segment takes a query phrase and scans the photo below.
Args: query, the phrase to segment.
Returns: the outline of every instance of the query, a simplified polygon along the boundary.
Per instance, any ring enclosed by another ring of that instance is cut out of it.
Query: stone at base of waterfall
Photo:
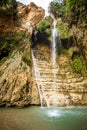
[[[59,107],[63,106],[67,106],[72,104],[71,100],[69,95],[65,95],[62,93],[58,93],[55,97],[53,96],[52,95],[50,100],[49,98],[49,104],[52,106],[61,106]]]
[[[71,104],[71,101],[69,95],[65,95],[60,93],[58,96],[58,106],[67,106]]]
[[[82,93],[70,93],[70,95],[72,98],[73,104],[75,105],[79,105],[79,104],[83,105],[87,105],[87,93],[86,93],[80,92]]]

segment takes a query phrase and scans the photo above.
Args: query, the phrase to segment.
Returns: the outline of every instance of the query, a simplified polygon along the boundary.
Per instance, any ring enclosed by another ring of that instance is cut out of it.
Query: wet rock
[[[40,45],[40,50],[38,46],[36,50],[34,48],[33,53],[38,55],[34,55],[35,60],[38,67],[35,68],[37,72],[39,70],[40,75],[41,73],[40,77],[37,78],[37,83],[40,84],[41,84],[43,91],[44,95],[43,100],[46,100],[47,100],[50,105],[61,106],[77,105],[81,105],[85,104],[86,106],[86,101],[84,100],[85,96],[83,99],[83,94],[87,92],[87,81],[82,77],[77,77],[72,73],[71,69],[68,69],[68,61],[67,57],[61,55],[59,61],[58,59],[58,64],[61,64],[61,68],[60,66],[57,66],[55,69],[56,78],[54,82],[53,71],[53,70],[51,62],[48,61],[52,59],[46,60],[48,59],[43,60],[39,57],[41,56],[40,52],[43,46]],[[70,77],[69,79],[67,76],[67,74]],[[45,56],[45,54],[43,51],[43,55]],[[63,72],[66,75],[62,75]],[[44,57],[47,58],[47,57],[48,56]],[[49,55],[51,54],[50,52]],[[61,76],[60,78],[58,77]],[[59,76],[58,74],[59,72]],[[84,86],[85,84],[85,88]],[[44,101],[43,102],[44,105]]]

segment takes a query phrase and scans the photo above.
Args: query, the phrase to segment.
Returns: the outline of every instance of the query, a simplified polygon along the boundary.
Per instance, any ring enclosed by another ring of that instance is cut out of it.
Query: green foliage
[[[10,2],[14,10],[17,8],[17,4],[16,0],[11,0],[11,2]]]
[[[46,29],[46,22],[47,21],[43,20],[38,24],[37,29],[42,32]]]
[[[8,14],[8,11],[10,14],[15,13],[16,16],[17,10],[16,9],[17,9],[17,3],[16,0],[0,0],[0,13],[5,13]],[[13,14],[13,16],[15,15]],[[3,11],[1,12],[1,11]],[[7,13],[6,12],[7,12]]]
[[[62,4],[61,4],[60,0],[54,0],[50,2],[48,9],[49,13],[53,14],[55,18],[56,17],[60,17],[64,12],[62,8]]]
[[[30,55],[28,51],[24,52],[24,53],[22,57],[22,60],[28,65],[30,66],[31,64]]]
[[[62,39],[67,38],[73,35],[71,31],[70,33],[69,26],[69,24],[64,22],[63,23],[61,19],[57,19],[57,27],[60,32],[61,39],[62,38],[64,38]]]
[[[52,1],[51,1],[48,8],[50,14],[51,12],[57,19],[57,17],[61,17],[68,22],[76,24],[78,23],[82,24],[80,23],[84,23],[84,20],[86,24],[87,22],[86,23],[87,19],[87,6],[86,8],[87,4],[87,0],[63,0],[63,2],[62,2],[59,0],[54,0]]]
[[[9,19],[10,18],[11,19],[13,18],[13,21],[14,21],[14,25],[16,25],[17,21],[18,21],[18,16],[17,16],[17,3],[16,0],[0,0],[0,15],[4,19],[5,17]],[[10,18],[10,16],[12,17]],[[8,18],[9,17],[9,18]]]
[[[0,7],[4,7],[2,6],[6,7],[8,5],[12,5],[14,7],[18,6],[17,5],[17,4],[16,0],[0,0]]]
[[[68,53],[70,57],[73,55],[73,48],[71,48],[73,47],[69,48]]]
[[[47,29],[48,28],[51,27],[52,23],[53,24],[52,18],[49,14],[49,16],[46,16],[44,20],[45,20],[46,24]]]
[[[78,56],[80,55],[74,55],[73,59],[70,61],[70,63],[74,73],[80,74],[84,76],[85,78],[87,74],[86,66],[86,63],[83,56],[82,55]]]
[[[11,8],[0,8],[0,15],[6,15],[4,16],[12,15],[12,13]]]
[[[63,18],[64,16],[65,18],[66,12],[66,6],[62,3],[59,9],[59,16]]]
[[[86,8],[87,3],[87,0],[66,0],[67,16],[68,15],[71,19],[71,20],[75,22],[75,23],[79,22],[83,22],[83,20],[86,21],[87,19],[87,14],[86,16],[87,12],[87,6]]]
[[[0,7],[5,6],[9,3],[9,0],[0,0]]]
[[[24,37],[25,31],[21,31],[19,32],[15,33],[17,32],[9,34],[4,36],[0,36],[0,60],[1,60],[6,57],[8,57],[11,52],[16,49],[20,47],[22,43],[22,38]]]
[[[60,8],[60,5],[57,0],[53,0],[53,2],[52,0],[49,6],[49,12],[55,15],[58,15],[58,8]]]

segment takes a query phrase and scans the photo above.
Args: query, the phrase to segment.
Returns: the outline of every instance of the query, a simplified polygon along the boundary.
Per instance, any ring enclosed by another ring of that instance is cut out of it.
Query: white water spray
[[[34,69],[34,72],[35,76],[37,85],[40,98],[41,108],[43,108],[43,106],[44,100],[48,108],[49,107],[50,107],[49,103],[44,93],[43,86],[41,82],[39,81],[38,83],[38,78],[40,81],[41,77],[38,66],[36,60],[34,56],[33,49],[32,52],[32,57]]]
[[[57,34],[58,36],[56,26],[56,21],[54,17],[52,15],[52,17],[54,21],[53,26],[54,24],[52,32],[52,63],[53,77],[53,90],[54,90],[53,94],[54,102],[53,100],[54,104],[52,105],[56,106],[57,105],[57,101],[56,96],[57,98],[56,87],[56,80],[57,82],[56,70],[57,66],[56,65],[57,51]]]

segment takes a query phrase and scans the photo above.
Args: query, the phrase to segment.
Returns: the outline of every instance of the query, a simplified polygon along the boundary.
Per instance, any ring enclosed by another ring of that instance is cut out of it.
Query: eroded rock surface
[[[31,31],[32,29],[33,28],[42,20],[45,15],[45,10],[43,8],[39,7],[32,2],[28,5],[27,6],[20,3],[18,3],[18,12],[20,13],[18,13],[21,18],[22,22],[22,26],[26,28]]]
[[[38,45],[38,47],[36,48],[34,48],[33,52],[35,64],[37,65],[35,69],[38,74],[36,78],[37,82],[40,86],[40,92],[42,96],[42,104],[45,105],[50,104],[48,105],[61,106],[79,105],[87,105],[87,80],[82,77],[83,76],[78,76],[73,73],[69,65],[69,58],[65,55],[62,54],[58,56],[57,67],[55,68],[52,67],[51,54],[51,48],[48,47],[48,50],[46,45]],[[54,78],[53,69],[55,69],[55,73],[56,75]]]
[[[25,33],[24,38],[20,33],[21,37],[21,42],[19,47],[13,50],[13,51],[8,57],[0,66],[0,106],[17,106],[21,107],[32,104],[39,104],[38,91],[34,80],[32,76],[32,69],[30,56],[30,48],[29,35],[25,30]],[[26,56],[27,54],[28,56],[28,57]]]
[[[33,74],[32,69],[32,64],[30,56],[30,37],[29,33],[32,32],[32,28],[34,28],[43,18],[45,14],[45,12],[43,8],[37,6],[33,3],[31,3],[27,6],[23,5],[22,3],[18,3],[17,9],[18,13],[18,21],[16,21],[16,26],[14,23],[13,15],[10,11],[10,16],[8,15],[5,16],[3,15],[0,16],[0,33],[2,34],[4,41],[0,39],[1,45],[0,51],[5,51],[5,48],[9,50],[7,50],[8,53],[7,58],[3,56],[1,58],[2,61],[0,61],[0,106],[18,106],[22,107],[24,106],[33,104],[36,105],[40,104],[39,101],[39,99],[37,87]],[[10,35],[12,35],[11,37],[10,39]],[[6,19],[10,18],[9,19],[9,20]],[[25,32],[24,34],[22,33]],[[7,37],[7,42],[6,40]],[[10,43],[10,48],[9,46]],[[28,28],[28,32],[27,30]]]

